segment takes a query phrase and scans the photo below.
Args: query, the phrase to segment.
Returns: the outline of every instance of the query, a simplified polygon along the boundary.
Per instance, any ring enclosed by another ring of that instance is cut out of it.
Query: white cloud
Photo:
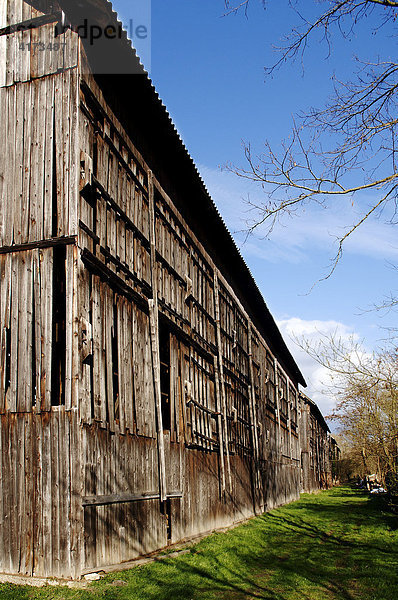
[[[274,229],[270,240],[265,240],[266,230],[265,226],[257,228],[256,234],[246,239],[247,223],[252,221],[255,215],[246,202],[249,197],[252,203],[261,205],[266,193],[255,183],[238,177],[232,173],[211,168],[201,165],[199,170],[222,216],[245,257],[259,257],[271,262],[284,261],[296,263],[306,260],[315,249],[321,249],[332,258],[337,252],[336,238],[343,235],[351,225],[358,221],[360,215],[356,204],[351,204],[347,198],[333,201],[333,208],[327,210],[318,206],[309,207],[303,215],[288,219]],[[386,216],[370,219],[361,225],[345,243],[345,252],[359,255],[397,260],[398,256],[398,244],[394,227],[386,222]],[[370,204],[373,198],[363,195],[361,202]]]
[[[351,327],[340,322],[332,320],[325,321],[319,320],[304,320],[296,317],[276,321],[289,349],[303,374],[308,386],[304,392],[315,401],[324,415],[329,414],[335,405],[335,399],[327,391],[327,387],[332,383],[330,371],[318,363],[302,349],[299,347],[295,341],[304,338],[309,341],[313,345],[331,335],[346,341],[352,339],[357,340],[358,336]]]

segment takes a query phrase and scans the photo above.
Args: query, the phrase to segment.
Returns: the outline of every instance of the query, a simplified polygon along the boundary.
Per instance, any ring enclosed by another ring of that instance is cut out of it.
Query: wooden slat
[[[41,420],[42,437],[41,458],[41,470],[42,474],[39,507],[41,511],[41,520],[42,526],[41,533],[41,537],[39,541],[40,547],[39,572],[46,576],[52,574],[54,563],[54,558],[53,554],[55,547],[56,537],[56,531],[53,531],[53,503],[52,499],[53,495],[53,472],[51,466],[52,461],[57,458],[58,451],[54,458],[54,442],[51,433],[51,421],[47,421]],[[54,485],[54,493],[56,488]]]
[[[8,360],[7,353],[11,350],[8,347],[8,331],[10,327],[11,305],[11,266],[12,260],[10,256],[0,256],[0,414],[4,413],[6,406],[6,400],[5,396],[6,390],[6,370]]]
[[[106,423],[106,397],[105,374],[106,370],[105,353],[105,342],[104,327],[105,329],[104,311],[105,307],[103,287],[98,277],[93,277],[92,298],[92,304],[93,322],[92,326],[93,332],[93,375],[94,397],[94,419],[99,421],[104,427]]]
[[[7,109],[5,114],[7,115],[7,129],[5,141],[6,143],[7,161],[4,166],[5,170],[5,178],[6,184],[5,189],[6,205],[4,227],[3,244],[8,245],[13,242],[14,203],[14,187],[15,159],[15,115],[16,111],[15,96],[16,89],[13,87],[7,90]]]
[[[41,409],[44,399],[42,396],[42,343],[44,327],[42,320],[43,312],[41,306],[42,289],[41,282],[40,263],[41,255],[39,251],[32,252],[32,276],[33,280],[32,299],[32,307],[34,314],[34,328],[35,332],[34,349],[32,348],[35,358],[35,365],[32,361],[32,369],[34,365],[35,378],[32,380],[32,384],[35,388],[36,401],[35,406],[35,411],[39,413]]]
[[[78,343],[78,356],[76,359],[78,363],[76,366],[79,370],[79,385],[78,387],[79,399],[78,405],[81,419],[84,423],[91,423],[92,418],[91,407],[91,374],[93,366],[93,351],[92,324],[90,318],[90,282],[91,276],[79,257],[77,260],[77,287],[78,285],[77,313],[79,320]]]
[[[45,128],[46,98],[44,92],[46,84],[41,81],[34,81],[32,84],[32,97],[33,107],[31,147],[31,154],[30,161],[31,167],[30,190],[30,211],[29,234],[30,240],[38,240],[43,239],[43,196],[44,164],[44,144]]]
[[[54,149],[55,137],[54,124],[54,93],[55,77],[49,77],[44,80],[42,93],[45,99],[45,104],[43,108],[45,114],[44,119],[45,136],[44,145],[43,183],[43,239],[48,239],[57,234],[53,229],[53,201]]]
[[[41,340],[41,350],[40,355],[41,359],[40,380],[41,411],[48,411],[51,407],[51,391],[52,369],[52,349],[53,327],[53,249],[48,249],[44,251],[39,251],[40,271],[40,302],[39,306],[40,316]]]
[[[0,197],[2,200],[0,203],[0,246],[4,244],[11,243],[11,241],[8,237],[6,231],[8,216],[8,187],[7,183],[8,171],[8,159],[7,152],[0,152]],[[0,88],[0,108],[1,114],[5,116],[3,123],[3,127],[2,131],[6,141],[5,147],[8,151],[8,115],[7,117],[8,109],[8,88]],[[1,77],[1,69],[0,71],[0,79]]]
[[[226,467],[227,478],[230,493],[232,490],[232,483],[229,450],[229,441],[227,417],[227,410],[225,388],[223,365],[222,346],[220,324],[220,304],[219,297],[218,274],[216,270],[214,272],[214,300],[216,329],[216,335],[218,350],[218,370],[220,378],[221,402],[221,406],[223,417],[223,429],[224,451],[220,445],[220,452],[225,451]]]
[[[123,402],[125,418],[125,425],[131,433],[135,433],[135,419],[134,415],[135,411],[134,403],[133,358],[133,339],[132,308],[130,303],[124,301],[122,305],[123,307],[123,313],[119,315],[119,319],[118,323],[121,352],[120,375],[120,380],[121,394],[123,394]]]
[[[114,315],[113,314],[113,292],[106,286],[104,286],[104,320],[103,325],[105,337],[104,342],[104,349],[106,353],[106,383],[107,387],[106,392],[107,400],[108,420],[110,431],[115,432],[115,410],[114,401],[113,378],[113,365],[112,342],[112,335]]]
[[[125,354],[128,349],[126,338],[126,331],[128,328],[128,323],[126,311],[126,303],[123,298],[118,298],[117,307],[117,315],[116,319],[117,337],[118,342],[117,347],[118,374],[119,396],[119,412],[120,430],[122,434],[126,433],[126,418],[127,408],[126,404],[129,400],[126,396],[126,377],[129,375],[126,373],[125,360]]]
[[[11,296],[11,344],[10,367],[10,386],[6,398],[6,403],[7,409],[11,412],[17,412],[17,395],[18,373],[18,346],[19,338],[18,333],[19,311],[19,303],[21,300],[18,293],[20,276],[19,261],[14,259],[12,262],[12,271],[11,275],[12,279]]]
[[[27,412],[31,410],[32,406],[32,283],[32,256],[30,252],[25,255],[19,255],[13,259],[18,263],[19,275],[18,300],[18,346],[17,389],[17,401],[16,408],[18,412]]]
[[[29,241],[29,225],[30,189],[31,165],[31,143],[33,135],[32,128],[32,85],[25,85],[20,88],[20,94],[24,90],[25,101],[24,104],[24,126],[23,149],[23,162],[22,200],[21,213],[21,228],[20,237],[21,243],[25,243]]]
[[[144,436],[155,437],[155,419],[153,382],[152,367],[151,348],[149,343],[150,337],[149,321],[148,316],[135,306],[133,304],[133,327],[134,335],[133,339],[134,345],[133,350],[134,372],[134,393],[136,410],[137,426],[137,433]]]
[[[0,88],[6,85],[6,81],[7,55],[7,36],[0,36]],[[6,27],[7,23],[7,2],[4,0],[0,4],[0,28]],[[5,114],[3,111],[1,114]]]
[[[76,353],[77,347],[75,334],[78,334],[78,328],[76,322],[76,296],[77,292],[76,287],[77,281],[76,281],[75,248],[69,245],[66,249],[66,261],[65,265],[66,283],[66,311],[65,330],[66,334],[65,365],[65,406],[66,410],[70,410],[74,404],[75,394],[75,382],[78,375],[74,366],[74,362],[76,359]]]

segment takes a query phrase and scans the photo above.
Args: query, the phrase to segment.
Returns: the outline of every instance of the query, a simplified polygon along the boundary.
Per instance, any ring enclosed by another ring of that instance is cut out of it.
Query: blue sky
[[[221,169],[228,163],[244,166],[242,140],[249,141],[259,152],[265,138],[275,145],[289,135],[293,115],[312,106],[321,106],[332,89],[331,77],[334,72],[342,80],[352,71],[355,54],[365,59],[397,52],[394,40],[383,29],[373,32],[366,21],[356,30],[358,34],[345,43],[337,36],[333,41],[332,56],[328,58],[327,48],[315,38],[308,49],[303,69],[300,63],[286,65],[270,79],[265,79],[264,68],[277,58],[273,48],[297,21],[286,1],[268,2],[264,11],[260,0],[252,0],[247,19],[244,14],[224,16],[224,0],[152,0],[151,35],[150,53],[147,41],[141,48],[144,63],[182,138],[198,167],[213,198],[231,231],[235,233],[235,239],[310,386],[309,391],[324,411],[328,412],[332,402],[323,395],[321,381],[325,374],[307,357],[297,350],[289,339],[291,333],[306,333],[315,337],[321,332],[339,331],[343,337],[352,333],[370,349],[380,345],[387,334],[382,328],[394,324],[394,315],[369,312],[369,308],[396,287],[396,275],[389,264],[398,262],[398,242],[396,232],[383,218],[370,222],[353,236],[347,245],[344,257],[332,278],[319,284],[308,294],[312,286],[326,271],[335,252],[335,238],[355,216],[356,208],[347,201],[341,201],[328,211],[319,208],[308,210],[302,218],[288,220],[267,240],[260,235],[245,242],[245,235],[240,233],[250,216],[245,198],[260,202],[264,191]],[[115,0],[112,5],[127,25],[132,17],[137,23],[140,17],[134,10],[135,3],[125,0]],[[305,0],[307,15],[322,6]],[[373,200],[363,195],[361,203]]]

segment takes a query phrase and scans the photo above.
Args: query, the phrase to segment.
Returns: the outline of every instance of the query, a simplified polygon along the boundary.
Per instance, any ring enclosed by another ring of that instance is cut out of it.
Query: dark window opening
[[[165,323],[159,322],[159,344],[160,366],[161,399],[162,420],[163,424],[163,430],[170,431],[171,427],[171,410],[170,387],[170,331]]]
[[[275,377],[275,372],[273,360],[271,356],[267,354],[266,361],[266,396],[268,405],[271,409],[275,409],[276,405],[276,400]]]
[[[166,501],[166,508],[167,528],[167,540],[171,542],[172,536],[172,520],[171,501],[169,497]]]
[[[114,418],[118,420],[120,415],[119,404],[119,370],[118,347],[118,320],[117,299],[117,295],[114,296],[113,311],[112,341],[112,367],[113,389],[113,396]]]
[[[52,406],[65,405],[65,376],[66,354],[66,247],[55,247],[53,258],[53,304],[52,357],[52,369],[51,402]]]
[[[96,178],[98,175],[98,144],[97,137],[98,136],[94,135],[93,146],[93,173]]]

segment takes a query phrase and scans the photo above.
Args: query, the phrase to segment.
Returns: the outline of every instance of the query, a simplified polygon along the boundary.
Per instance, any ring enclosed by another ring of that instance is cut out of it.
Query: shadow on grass
[[[302,500],[262,516],[226,534],[216,534],[202,541],[187,555],[174,559],[167,559],[144,568],[124,573],[123,577],[129,584],[122,590],[104,590],[106,599],[141,600],[195,600],[260,598],[264,600],[355,600],[366,597],[381,600],[395,600],[398,596],[397,555],[397,535],[388,527],[389,517],[380,511],[379,502],[357,491],[345,488],[317,495],[306,495]]]

